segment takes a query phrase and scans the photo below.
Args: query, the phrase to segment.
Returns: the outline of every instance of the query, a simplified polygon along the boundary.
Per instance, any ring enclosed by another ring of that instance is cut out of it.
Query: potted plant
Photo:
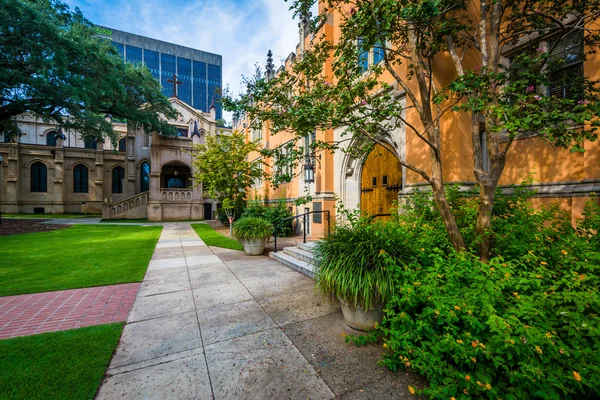
[[[349,225],[336,227],[333,233],[318,243],[315,248],[315,261],[317,286],[323,293],[339,300],[346,323],[352,328],[363,331],[373,330],[376,324],[381,322],[383,315],[382,308],[397,292],[391,264],[402,263],[411,251],[405,247],[406,239],[402,229],[397,223],[389,222],[370,224],[364,220],[358,220]]]
[[[240,240],[244,247],[244,250],[247,255],[261,255],[263,252],[267,238],[273,234],[274,228],[272,223],[262,218],[254,217],[244,217],[233,224],[233,235]]]

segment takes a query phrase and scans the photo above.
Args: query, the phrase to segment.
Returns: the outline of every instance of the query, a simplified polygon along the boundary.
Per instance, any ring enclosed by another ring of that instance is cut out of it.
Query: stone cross
[[[174,75],[169,79],[167,79],[167,82],[173,84],[173,92],[172,97],[173,97],[177,98],[177,85],[183,84],[182,83],[182,82],[178,80],[176,74],[172,74]]]

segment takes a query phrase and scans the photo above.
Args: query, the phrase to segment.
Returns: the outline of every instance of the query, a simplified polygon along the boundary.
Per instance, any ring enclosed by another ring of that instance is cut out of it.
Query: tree
[[[262,161],[252,162],[248,161],[248,155],[259,150],[256,142],[246,142],[243,132],[234,132],[230,135],[206,136],[206,144],[196,146],[193,155],[195,170],[195,182],[202,182],[204,189],[211,197],[216,199],[223,204],[229,204],[239,216],[246,201],[246,192],[256,179],[262,179],[264,175]]]
[[[344,128],[347,137],[368,151],[371,143],[382,143],[392,130],[402,126],[429,150],[429,159],[424,162],[400,161],[406,168],[416,173],[430,185],[437,208],[443,219],[452,244],[458,251],[466,247],[444,192],[442,141],[452,133],[440,122],[451,113],[471,120],[467,146],[472,147],[473,173],[479,191],[478,216],[476,230],[479,238],[478,253],[482,260],[488,260],[491,243],[491,214],[496,190],[515,137],[536,131],[540,138],[558,147],[581,151],[583,140],[596,140],[600,107],[597,82],[583,77],[583,62],[598,50],[600,4],[598,0],[563,2],[559,1],[449,0],[322,0],[318,17],[308,23],[316,33],[333,12],[339,21],[340,36],[334,43],[318,33],[291,68],[274,75],[259,72],[247,80],[248,92],[236,97],[227,92],[223,100],[224,108],[246,114],[257,123],[269,122],[273,132],[289,131],[295,133],[298,139],[315,130]],[[305,21],[314,0],[295,0],[292,7]],[[378,56],[379,62],[366,68],[368,51]]]
[[[86,137],[91,137],[101,140],[107,135],[115,142],[116,136],[112,129],[111,119],[126,120],[131,129],[143,128],[148,132],[172,133],[173,128],[161,117],[174,118],[178,115],[161,91],[160,86],[147,69],[124,62],[110,42],[100,37],[91,23],[85,19],[79,10],[71,11],[68,6],[57,0],[4,0],[0,10],[0,130],[11,136],[18,133],[16,116],[28,112],[47,121],[55,122],[61,127],[74,129]]]

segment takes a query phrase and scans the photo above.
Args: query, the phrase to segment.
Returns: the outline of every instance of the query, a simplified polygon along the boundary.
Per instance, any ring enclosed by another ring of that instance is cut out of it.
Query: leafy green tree
[[[175,118],[177,114],[161,91],[160,86],[147,69],[123,61],[109,40],[102,39],[90,22],[86,20],[79,10],[71,11],[68,6],[57,0],[3,0],[0,11],[0,130],[11,136],[18,133],[16,117],[27,112],[65,128],[77,130],[85,137],[91,137],[102,140],[106,135],[114,141],[116,137],[111,125],[112,118],[126,121],[133,128],[143,128],[149,132],[171,133],[172,129],[162,117]]]
[[[193,156],[195,171],[195,180],[202,183],[204,189],[211,197],[216,199],[223,204],[227,204],[234,209],[237,216],[241,215],[241,211],[246,202],[246,193],[256,179],[264,179],[264,174],[262,161],[255,162],[247,161],[250,153],[258,151],[258,146],[256,142],[246,142],[244,132],[234,132],[230,135],[206,136],[206,144],[195,146]]]
[[[472,122],[470,131],[464,136],[452,138],[455,147],[472,147],[475,180],[479,190],[477,233],[481,239],[478,251],[481,260],[488,260],[491,243],[491,212],[494,202],[494,194],[505,167],[507,153],[514,150],[513,141],[519,135],[535,132],[542,139],[558,147],[581,151],[583,140],[596,140],[600,107],[597,82],[582,78],[583,62],[598,50],[600,5],[598,0],[579,1],[431,0],[321,0],[319,17],[309,23],[316,35],[309,47],[298,56],[292,67],[275,75],[258,73],[247,80],[248,91],[235,98],[227,92],[223,100],[224,108],[247,116],[258,124],[268,121],[273,132],[293,131],[299,140],[314,130],[345,128],[346,139],[365,146],[352,147],[367,151],[375,143],[383,143],[392,130],[404,125],[408,135],[415,135],[429,152],[429,159],[413,163],[402,159],[401,164],[428,182],[452,243],[456,249],[465,249],[465,244],[444,191],[442,143],[454,126],[441,124],[442,116],[452,113],[466,113]],[[334,10],[339,17],[340,37],[333,43],[318,32]],[[292,9],[305,20],[315,0],[294,0]],[[366,68],[368,51],[378,55],[381,61]],[[331,149],[332,144],[317,144]]]

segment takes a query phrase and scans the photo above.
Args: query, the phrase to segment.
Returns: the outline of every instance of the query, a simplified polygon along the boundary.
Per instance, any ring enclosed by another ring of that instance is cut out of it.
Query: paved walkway
[[[126,321],[141,283],[115,285],[12,296],[0,297],[0,339],[71,329],[114,322]]]
[[[314,292],[314,281],[266,257],[250,257],[236,251],[207,247],[197,236],[188,223],[171,223],[165,225],[120,341],[96,399],[329,399],[410,398],[406,384],[413,384],[414,377],[401,378],[376,364],[382,349],[380,344],[358,349],[342,340],[342,333],[356,333],[345,325],[337,303],[332,304]]]

